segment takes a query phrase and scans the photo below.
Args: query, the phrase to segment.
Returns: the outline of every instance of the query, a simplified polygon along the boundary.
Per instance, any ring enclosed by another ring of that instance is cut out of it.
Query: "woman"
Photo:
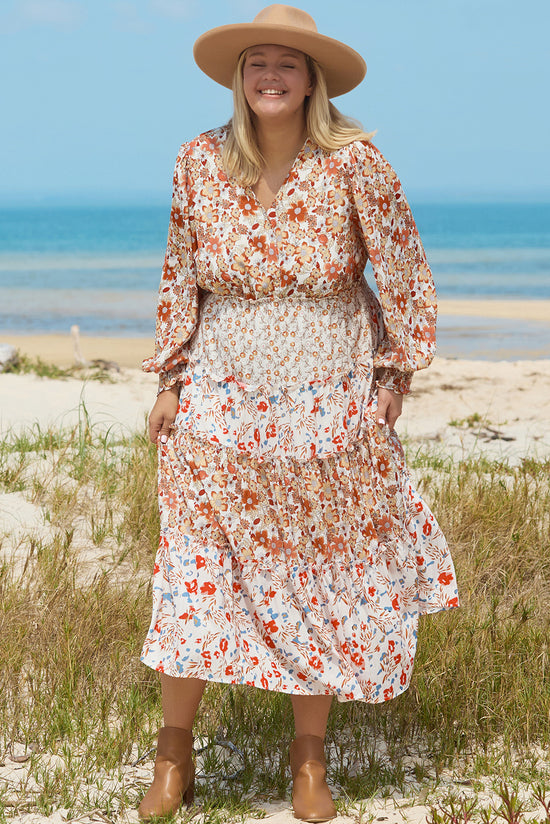
[[[411,486],[394,426],[413,372],[428,365],[434,353],[435,293],[421,243],[397,177],[365,133],[336,110],[328,100],[357,86],[367,69],[361,57],[346,45],[317,33],[313,18],[299,9],[275,4],[259,13],[252,24],[225,26],[206,32],[194,46],[198,67],[235,92],[232,123],[183,145],[177,159],[167,253],[160,287],[156,353],[144,366],[160,375],[159,395],[150,417],[150,437],[159,444],[160,545],[155,566],[153,618],[141,660],[161,673],[164,723],[159,735],[154,781],[140,807],[141,818],[168,813],[193,796],[192,727],[206,681],[246,684],[291,695],[296,734],[290,753],[294,816],[310,821],[326,821],[337,814],[325,778],[324,738],[331,699],[381,702],[406,690],[412,672],[418,615],[457,606],[454,571],[445,541],[430,511]],[[380,299],[368,287],[362,274],[370,258]]]

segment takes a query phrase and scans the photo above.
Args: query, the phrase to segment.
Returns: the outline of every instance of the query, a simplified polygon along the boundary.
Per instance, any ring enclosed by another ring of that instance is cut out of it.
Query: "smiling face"
[[[262,45],[251,47],[247,52],[243,69],[243,85],[246,99],[252,111],[257,118],[266,122],[276,119],[280,120],[304,117],[304,101],[311,93],[313,87],[305,56],[302,52],[287,47],[275,45]]]

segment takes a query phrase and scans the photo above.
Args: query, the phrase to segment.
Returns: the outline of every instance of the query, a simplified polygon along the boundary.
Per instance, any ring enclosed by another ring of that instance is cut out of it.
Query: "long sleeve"
[[[196,241],[192,227],[193,203],[188,170],[189,158],[189,144],[183,144],[176,160],[173,183],[173,195],[166,252],[160,284],[156,323],[156,354],[143,362],[143,370],[159,373],[159,390],[166,389],[176,384],[179,380],[183,366],[188,360],[187,344],[197,324],[199,309],[199,291],[197,285],[194,257],[196,249]]]
[[[357,142],[352,145],[353,176],[352,185],[357,212],[378,290],[384,323],[384,334],[374,360],[378,385],[403,393],[409,392],[412,373],[429,365],[435,353],[436,295],[432,277],[412,214],[406,200],[398,177],[379,151],[370,143]]]

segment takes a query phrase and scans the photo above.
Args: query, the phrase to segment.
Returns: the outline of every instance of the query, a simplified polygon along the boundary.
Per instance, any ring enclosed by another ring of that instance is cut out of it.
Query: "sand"
[[[455,458],[478,454],[516,464],[528,456],[550,459],[550,351],[547,359],[492,361],[436,358],[430,368],[415,375],[412,394],[405,399],[404,412],[397,427],[409,450],[433,450]],[[82,338],[84,357],[114,360],[123,368],[107,383],[79,379],[53,380],[32,375],[0,374],[0,435],[30,427],[72,426],[79,420],[84,408],[93,425],[101,427],[142,428],[155,396],[156,377],[139,372],[140,360],[151,352],[151,340]],[[436,802],[439,792],[463,795],[472,782],[464,779],[468,771],[460,770],[441,775],[433,784],[416,785],[411,771],[410,791],[403,794],[396,791],[387,798],[368,799],[334,819],[334,824],[369,821],[391,824],[425,824],[429,813],[428,804]],[[22,493],[0,494],[0,536],[16,536],[18,530],[37,528],[44,523],[43,513]],[[0,342],[16,344],[24,353],[67,366],[73,361],[70,336],[0,336]],[[111,785],[115,794],[121,786],[138,790],[148,784],[152,771],[152,761],[136,767],[121,765],[120,770],[101,777],[102,786]],[[10,755],[0,752],[0,790],[5,789],[5,797],[28,781],[29,762],[13,761]],[[507,304],[495,301],[490,309],[500,317],[513,316],[513,309],[536,320],[546,322],[550,316],[550,302]],[[9,814],[6,820],[23,824],[63,824],[68,813],[60,808],[48,817],[34,812]],[[295,821],[288,801],[257,805],[265,811],[264,820],[276,824],[288,824]],[[118,820],[137,823],[137,812],[109,816],[91,805],[90,812],[78,818],[82,822]],[[472,314],[473,305],[445,301],[443,311]],[[56,770],[55,756],[46,752],[40,756],[46,769]],[[492,778],[488,777],[485,791],[488,799]],[[247,818],[244,824],[251,824],[259,819]]]
[[[379,822],[383,824],[426,824],[430,813],[430,804],[436,806],[438,801],[452,794],[456,798],[477,799],[478,805],[486,808],[499,803],[492,786],[493,777],[489,776],[476,780],[477,789],[473,790],[473,781],[466,777],[467,771],[443,770],[436,779],[435,771],[420,785],[412,777],[413,771],[412,764],[407,771],[411,773],[411,781],[405,781],[405,793],[389,787],[387,797],[376,797],[347,805],[346,813],[341,813],[332,820],[332,824],[365,824],[369,822]],[[149,761],[137,767],[124,767],[101,776],[101,790],[95,788],[93,780],[88,785],[89,797],[97,799],[98,807],[71,820],[85,824],[119,822],[123,824],[138,824],[139,820],[136,810],[125,811],[122,815],[116,813],[116,801],[107,817],[102,811],[101,796],[124,788],[129,797],[135,794],[137,804],[151,780],[153,762]],[[226,820],[237,820],[244,824],[259,824],[264,821],[273,824],[296,824],[297,820],[294,816],[289,801],[263,802],[255,803],[259,815],[236,819],[232,817]],[[7,817],[7,821],[20,824],[64,824],[68,819],[68,810],[58,809],[49,816],[33,813],[23,813]],[[33,779],[28,780],[29,763],[11,763],[8,757],[0,768],[0,779],[11,783],[27,781],[32,785]],[[38,756],[45,769],[63,769],[63,758],[44,755]],[[199,824],[206,820],[211,822],[212,817],[201,815],[199,808],[193,821]],[[529,798],[528,787],[522,783],[519,788],[521,797]],[[422,763],[422,759],[411,757],[409,762]],[[332,788],[333,793],[338,797],[338,793]],[[35,792],[40,788],[32,787]],[[197,783],[202,783],[198,776]]]
[[[502,803],[496,792],[500,782],[489,772],[485,776],[476,770],[471,757],[457,758],[454,769],[444,768],[437,773],[427,753],[420,750],[401,759],[404,775],[402,789],[386,786],[384,792],[353,804],[347,803],[336,787],[331,787],[334,797],[345,803],[345,810],[332,819],[332,824],[426,824],[431,816],[431,809],[441,803],[449,810],[449,798],[476,802],[477,809],[491,811],[491,819],[495,820],[494,811]],[[136,808],[117,813],[116,795],[124,789],[127,799],[134,797],[136,806],[151,781],[154,761],[148,760],[135,764],[122,764],[114,770],[89,777],[84,789],[90,802],[88,811],[71,820],[85,824],[112,824],[139,824]],[[21,797],[20,787],[24,783],[29,796],[40,792],[40,788],[30,772],[30,751],[23,743],[12,747],[14,761],[11,752],[0,760],[0,787],[3,781],[6,786],[5,802],[12,796]],[[259,801],[253,804],[259,813],[241,819],[228,816],[227,821],[239,821],[243,824],[296,824],[289,800],[279,800],[275,802]],[[544,820],[542,806],[533,802],[533,789],[526,777],[524,755],[511,753],[517,763],[518,777],[513,783],[518,792],[518,799],[526,804],[526,812],[521,821]],[[64,824],[68,819],[68,810],[59,808],[48,816],[33,812],[20,812],[6,818],[10,822],[21,824]],[[34,751],[33,760],[45,770],[62,771],[66,766],[63,756]],[[529,762],[545,776],[548,771],[548,754],[542,747],[531,745]],[[377,761],[384,763],[390,759],[387,744],[380,739],[374,745]],[[209,787],[208,779],[202,778],[202,758],[199,754],[196,758],[198,786]],[[195,811],[194,822],[212,821],[210,815],[201,815],[200,805]],[[104,799],[109,795],[113,798],[108,815],[103,811],[106,807]],[[498,752],[489,752],[488,762],[498,763]],[[139,755],[134,744],[128,762]],[[482,821],[478,812],[471,821]],[[417,771],[422,771],[424,778],[416,779]],[[195,750],[199,749],[202,742],[195,740]],[[223,822],[221,815],[214,820]]]
[[[80,343],[83,356],[88,360],[100,359],[116,362],[120,367],[139,369],[144,358],[150,356],[154,350],[154,342],[152,338],[103,337],[81,335]],[[4,334],[0,332],[0,343],[6,343],[12,345],[22,353],[34,359],[39,357],[44,361],[65,368],[72,366],[74,362],[74,347],[73,340],[70,335],[54,334]]]
[[[403,414],[397,425],[398,432],[413,446],[443,452],[457,458],[481,453],[494,460],[505,460],[515,465],[525,457],[550,458],[550,360],[498,361],[460,360],[436,358],[431,366],[414,376],[411,395],[405,398]]]
[[[456,316],[471,316],[489,318],[496,318],[529,321],[542,321],[550,324],[550,300],[517,300],[513,299],[507,300],[480,300],[440,299],[438,303],[439,313],[442,317],[447,315]]]
[[[156,395],[157,377],[134,369],[126,369],[119,373],[109,373],[109,382],[72,378],[60,380],[41,378],[33,374],[0,374],[0,435],[10,430],[19,431],[26,427],[38,425],[42,429],[53,426],[57,428],[74,426],[86,413],[96,427],[106,428],[117,425],[131,429],[141,429]]]

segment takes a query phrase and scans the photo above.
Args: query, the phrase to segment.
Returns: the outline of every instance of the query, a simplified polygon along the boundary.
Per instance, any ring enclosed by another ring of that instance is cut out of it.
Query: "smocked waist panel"
[[[329,297],[313,298],[296,295],[286,297],[255,300],[206,293],[201,300],[200,322],[189,347],[190,361],[201,364],[207,373],[219,381],[231,377],[249,389],[264,385],[279,386],[297,385],[309,381],[324,380],[328,377],[349,372],[354,365],[369,362],[373,356],[373,318],[377,315],[376,298],[364,282],[351,289]]]

